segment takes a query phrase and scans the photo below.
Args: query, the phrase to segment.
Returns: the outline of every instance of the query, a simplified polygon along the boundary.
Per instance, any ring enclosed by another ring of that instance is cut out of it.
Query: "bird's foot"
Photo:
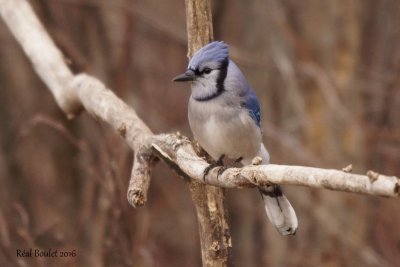
[[[218,160],[213,162],[209,164],[210,165],[206,167],[203,174],[203,181],[205,181],[206,176],[207,176],[211,169],[215,168],[216,167],[221,166],[222,169],[223,167],[223,161],[224,155],[222,155]]]
[[[238,167],[238,165],[243,159],[243,157],[240,157],[238,158],[226,166],[221,166],[218,171],[217,174],[217,178],[226,170],[229,168],[234,167]]]
[[[218,169],[217,176],[217,180],[219,176],[222,175],[222,174],[225,170],[229,168],[229,166],[222,166]]]

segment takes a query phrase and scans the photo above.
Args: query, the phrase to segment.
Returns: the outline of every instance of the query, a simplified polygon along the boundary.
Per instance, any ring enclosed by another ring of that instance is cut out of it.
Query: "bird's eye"
[[[206,74],[209,74],[212,70],[210,68],[206,68],[202,71]]]

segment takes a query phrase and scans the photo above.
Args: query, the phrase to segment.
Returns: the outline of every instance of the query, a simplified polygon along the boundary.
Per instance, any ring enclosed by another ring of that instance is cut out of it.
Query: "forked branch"
[[[41,24],[26,0],[0,0],[0,14],[32,63],[35,70],[53,94],[57,103],[70,119],[84,109],[95,117],[109,124],[126,142],[135,152],[134,163],[128,190],[128,200],[134,207],[142,205],[146,202],[151,173],[157,157],[164,161],[179,174],[189,179],[189,185],[198,213],[201,235],[210,234],[210,236],[201,237],[202,242],[203,266],[226,266],[231,245],[230,236],[223,205],[223,192],[221,188],[231,188],[254,187],[272,183],[277,184],[297,185],[341,191],[391,197],[398,197],[400,193],[400,179],[394,176],[387,176],[370,171],[365,175],[352,174],[345,170],[331,170],[298,166],[272,165],[254,165],[241,168],[230,168],[217,178],[217,169],[213,169],[203,182],[203,171],[209,164],[197,155],[190,141],[186,138],[173,134],[154,135],[144,122],[138,117],[135,111],[120,99],[99,80],[86,74],[73,75],[65,62],[63,56]],[[196,1],[186,0],[189,43],[189,55],[194,51],[212,39],[211,13],[209,0]],[[223,220],[206,222],[208,216],[213,217],[209,210],[215,211]],[[204,186],[204,182],[217,187]]]
[[[138,117],[135,111],[120,99],[99,80],[86,74],[73,75],[67,66],[61,53],[49,36],[26,0],[0,0],[0,14],[32,63],[34,68],[53,94],[63,111],[71,117],[78,114],[77,112],[82,108],[94,116],[108,123],[128,144],[135,151],[143,151],[152,147],[157,151],[157,156],[167,162],[186,176],[202,182],[202,172],[209,164],[203,159],[197,156],[188,140],[176,135],[154,135],[144,122]],[[339,170],[330,170],[298,166],[268,165],[255,166],[239,168],[230,168],[217,178],[216,169],[212,170],[206,180],[208,184],[229,188],[238,187],[252,187],[268,183],[297,185],[366,194],[394,197],[399,197],[400,181],[398,177],[379,174],[370,171],[368,175],[354,174]],[[142,173],[146,176],[150,176],[149,170],[153,164],[145,164],[149,167],[137,167],[133,174],[135,178],[139,177],[138,173]],[[147,153],[143,158],[142,162],[154,162],[154,158]]]

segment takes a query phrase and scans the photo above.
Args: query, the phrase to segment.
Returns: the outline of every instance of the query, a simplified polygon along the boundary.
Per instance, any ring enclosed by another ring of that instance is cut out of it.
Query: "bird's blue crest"
[[[225,43],[221,41],[215,41],[206,45],[197,51],[195,53],[189,63],[188,69],[193,69],[193,70],[201,68],[204,64],[213,62],[220,63],[226,60],[227,60],[228,56],[229,56],[228,45]]]

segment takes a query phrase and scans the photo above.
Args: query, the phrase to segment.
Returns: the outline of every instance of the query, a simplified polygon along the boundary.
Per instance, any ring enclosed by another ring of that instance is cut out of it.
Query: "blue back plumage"
[[[195,53],[192,58],[189,62],[189,64],[188,68],[194,70],[201,68],[203,64],[215,62],[216,63],[220,63],[227,59],[229,56],[228,45],[225,43],[221,41],[215,41],[206,45],[197,51]]]
[[[260,128],[260,122],[261,116],[260,111],[260,107],[258,99],[255,93],[252,89],[249,89],[246,94],[244,98],[244,107],[247,108],[252,118],[256,123]]]

